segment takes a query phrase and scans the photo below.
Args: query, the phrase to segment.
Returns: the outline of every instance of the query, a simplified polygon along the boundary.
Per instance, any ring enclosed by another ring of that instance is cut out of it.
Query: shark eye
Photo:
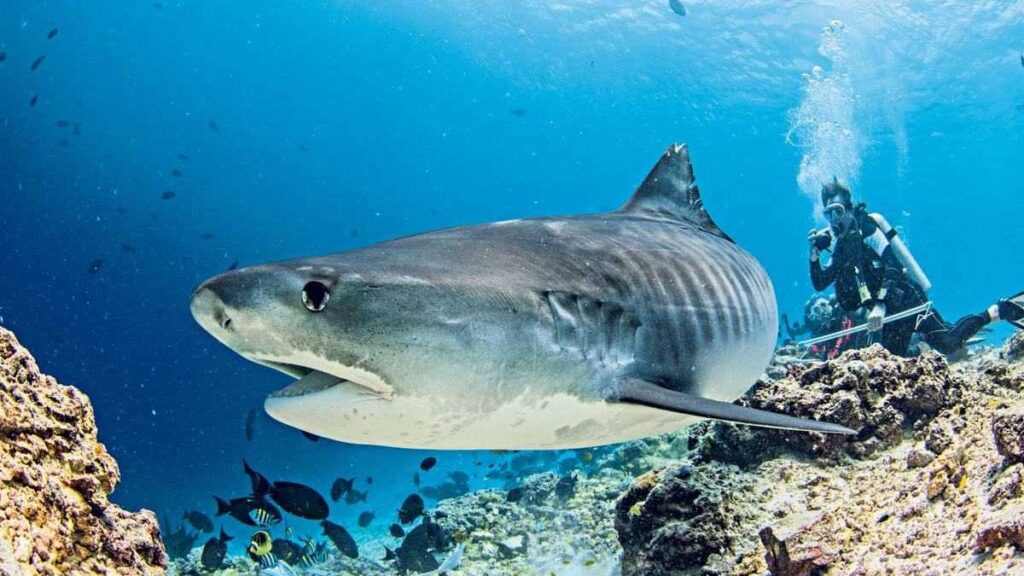
[[[303,303],[307,309],[313,312],[319,312],[324,309],[330,297],[330,293],[327,287],[322,283],[318,281],[310,281],[304,287],[302,293],[302,299]]]

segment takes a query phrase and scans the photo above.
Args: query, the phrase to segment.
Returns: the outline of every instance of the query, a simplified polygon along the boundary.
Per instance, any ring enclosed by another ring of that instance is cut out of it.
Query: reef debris
[[[167,560],[155,515],[146,509],[132,514],[109,502],[108,497],[120,479],[118,465],[98,440],[92,405],[86,395],[74,387],[61,385],[54,378],[42,374],[30,353],[20,345],[13,333],[0,327],[0,503],[0,573],[10,576],[106,574],[161,575]]]

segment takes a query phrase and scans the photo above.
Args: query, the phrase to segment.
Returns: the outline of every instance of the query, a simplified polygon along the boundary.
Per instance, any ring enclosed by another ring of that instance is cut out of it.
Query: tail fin
[[[230,507],[229,503],[218,497],[214,496],[217,506],[216,516],[221,516],[228,513],[230,511]]]

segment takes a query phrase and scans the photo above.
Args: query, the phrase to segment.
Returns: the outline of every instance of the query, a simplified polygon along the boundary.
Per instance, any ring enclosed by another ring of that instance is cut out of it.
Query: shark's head
[[[444,288],[425,274],[408,273],[409,268],[335,257],[282,262],[231,271],[209,279],[196,289],[191,300],[191,312],[199,324],[219,341],[250,361],[284,372],[298,380],[271,395],[264,404],[268,413],[279,421],[316,434],[337,439],[349,439],[353,425],[339,417],[340,412],[358,409],[360,418],[369,412],[368,403],[412,397],[426,398],[435,403],[459,397],[455,382],[481,372],[480,358],[492,353],[507,331],[486,332],[479,321],[485,307],[471,295]]]
[[[298,382],[276,393],[268,403],[268,410],[272,409],[276,398],[283,400],[324,391],[341,383],[354,385],[364,393],[388,397],[396,392],[388,375],[401,360],[380,345],[382,321],[390,322],[388,333],[395,334],[413,318],[403,320],[401,307],[395,305],[393,292],[381,289],[380,284],[357,273],[341,271],[334,267],[301,260],[235,270],[207,280],[196,289],[191,300],[191,311],[198,323],[219,341],[249,360],[273,368],[297,378]],[[388,314],[377,313],[386,307]]]

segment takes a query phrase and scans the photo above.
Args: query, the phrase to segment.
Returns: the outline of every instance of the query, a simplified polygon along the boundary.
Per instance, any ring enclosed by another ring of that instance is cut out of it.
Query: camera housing
[[[825,228],[817,233],[814,238],[814,245],[817,250],[826,250],[832,245],[832,236],[829,229]]]

